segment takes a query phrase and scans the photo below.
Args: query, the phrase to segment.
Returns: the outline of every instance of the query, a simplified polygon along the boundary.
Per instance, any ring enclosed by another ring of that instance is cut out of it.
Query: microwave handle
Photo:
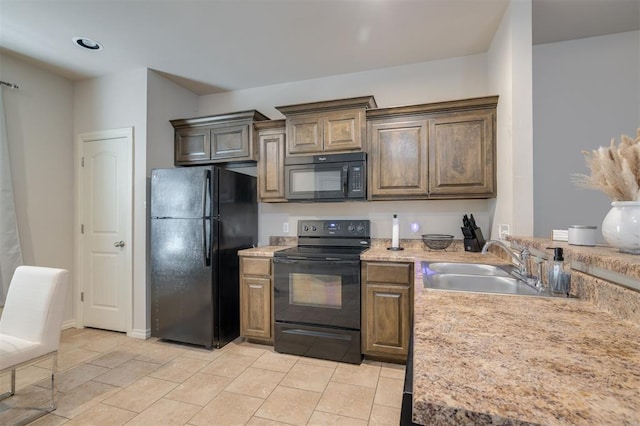
[[[341,170],[343,186],[343,193],[345,198],[349,197],[348,196],[348,190],[349,186],[348,183],[349,175],[348,173],[349,167],[348,165],[344,165]]]

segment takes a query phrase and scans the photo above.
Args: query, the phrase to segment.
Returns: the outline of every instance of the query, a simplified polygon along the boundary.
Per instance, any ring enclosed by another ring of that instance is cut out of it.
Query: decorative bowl
[[[433,250],[443,250],[449,247],[453,241],[454,236],[445,234],[423,234],[422,239],[427,247]]]

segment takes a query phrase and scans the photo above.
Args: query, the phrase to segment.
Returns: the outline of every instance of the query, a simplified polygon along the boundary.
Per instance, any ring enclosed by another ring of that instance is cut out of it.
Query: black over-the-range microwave
[[[366,200],[366,153],[362,152],[352,153],[289,157],[285,158],[284,166],[285,170],[285,195],[288,200],[295,201],[347,201]]]

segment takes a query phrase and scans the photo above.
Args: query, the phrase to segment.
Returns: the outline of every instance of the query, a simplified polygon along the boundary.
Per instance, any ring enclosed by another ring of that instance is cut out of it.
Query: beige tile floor
[[[60,343],[58,385],[58,410],[31,424],[35,425],[259,425],[399,425],[404,366],[370,361],[354,365],[276,353],[271,346],[256,345],[238,340],[218,350],[208,351],[200,348],[150,339],[146,341],[129,338],[123,334],[92,329],[63,330]],[[33,407],[45,402],[50,395],[48,379],[50,360],[17,370],[17,395],[0,403],[0,425],[11,425],[31,412],[18,407]],[[9,388],[9,375],[5,374],[0,380],[0,393]]]

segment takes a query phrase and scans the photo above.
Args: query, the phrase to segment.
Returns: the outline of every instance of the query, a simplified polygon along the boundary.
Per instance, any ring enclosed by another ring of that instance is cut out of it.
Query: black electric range
[[[360,286],[360,255],[370,247],[370,224],[368,220],[306,220],[298,222],[298,246],[274,252],[274,283],[275,327],[274,349],[279,352],[359,364],[362,359],[360,344],[360,315],[361,309]]]

